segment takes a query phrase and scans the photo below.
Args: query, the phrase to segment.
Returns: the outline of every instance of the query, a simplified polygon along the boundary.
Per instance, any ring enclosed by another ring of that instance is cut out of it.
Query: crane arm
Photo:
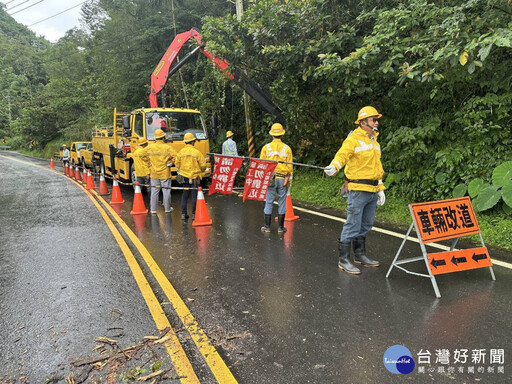
[[[280,108],[273,103],[271,94],[262,87],[262,86],[255,82],[242,72],[237,70],[228,71],[229,64],[226,60],[218,58],[210,52],[206,50],[200,33],[197,29],[193,28],[191,30],[177,35],[165,53],[152,74],[151,79],[150,107],[154,108],[158,107],[157,96],[165,86],[167,79],[186,63],[199,51],[211,61],[232,81],[240,87],[269,113],[275,116],[277,121],[285,126],[285,120]],[[185,56],[179,63],[173,65],[179,53],[183,47],[193,37],[199,45],[196,48]]]

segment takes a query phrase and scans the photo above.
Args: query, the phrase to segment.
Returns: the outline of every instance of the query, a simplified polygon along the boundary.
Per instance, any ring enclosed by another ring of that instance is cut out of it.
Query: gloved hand
[[[380,206],[384,205],[385,201],[386,200],[384,191],[379,191],[377,195],[377,205]]]
[[[329,176],[333,176],[338,172],[335,166],[334,165],[330,165],[324,168],[324,172]]]

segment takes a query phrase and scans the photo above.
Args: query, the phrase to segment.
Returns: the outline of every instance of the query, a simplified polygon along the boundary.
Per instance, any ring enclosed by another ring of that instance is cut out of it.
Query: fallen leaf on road
[[[192,298],[187,298],[187,301],[192,302],[195,300]]]
[[[282,369],[283,367],[283,365],[276,362],[272,363],[277,367]]]
[[[314,369],[322,369],[326,367],[326,365],[320,364],[316,364],[314,367]]]

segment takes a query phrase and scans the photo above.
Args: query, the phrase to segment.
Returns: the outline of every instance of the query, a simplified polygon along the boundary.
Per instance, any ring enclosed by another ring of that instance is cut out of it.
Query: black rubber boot
[[[353,239],[354,259],[355,263],[361,264],[368,267],[377,267],[381,264],[379,262],[371,259],[366,256],[365,241],[365,237],[359,237]]]
[[[265,214],[264,216],[265,224],[262,228],[261,226],[261,231],[265,233],[270,233],[271,231],[270,224],[271,226],[271,215],[269,214]]]
[[[340,251],[338,267],[344,271],[350,274],[360,274],[360,270],[350,261],[351,242],[339,242],[339,251]]]
[[[288,228],[284,227],[285,216],[283,213],[282,215],[278,215],[278,233],[283,233],[287,231],[287,229]]]

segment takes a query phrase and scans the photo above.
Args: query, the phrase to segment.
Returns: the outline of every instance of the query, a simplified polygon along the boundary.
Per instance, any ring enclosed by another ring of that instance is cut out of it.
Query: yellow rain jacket
[[[177,152],[172,146],[163,142],[163,140],[158,140],[155,142],[150,144],[140,152],[140,158],[149,166],[150,172],[150,178],[164,180],[171,178],[171,173],[167,163],[174,163],[176,158]]]
[[[288,145],[283,143],[280,138],[274,137],[273,141],[263,147],[260,155],[260,159],[293,162],[293,157],[292,152]],[[288,164],[279,163],[276,167],[274,172],[277,178],[285,178],[287,174],[290,174],[290,179],[293,175],[293,164]]]
[[[134,164],[135,172],[137,177],[146,177],[150,172],[148,165],[145,163],[141,157],[141,154],[144,148],[145,147],[139,147],[133,152],[132,156]]]
[[[377,141],[378,131],[371,140],[363,129],[359,127],[352,132],[344,141],[341,148],[339,149],[331,163],[339,172],[346,164],[345,175],[349,180],[373,180],[377,181],[382,179],[384,172],[381,162],[381,153],[380,146]],[[385,189],[384,184],[373,185],[363,184],[355,182],[349,182],[349,190],[355,190],[371,192],[377,192]]]
[[[190,144],[187,144],[178,152],[176,160],[176,166],[179,170],[179,174],[186,178],[190,179],[194,179],[201,176],[201,174],[205,171],[206,167],[206,161],[204,155],[200,151]]]

